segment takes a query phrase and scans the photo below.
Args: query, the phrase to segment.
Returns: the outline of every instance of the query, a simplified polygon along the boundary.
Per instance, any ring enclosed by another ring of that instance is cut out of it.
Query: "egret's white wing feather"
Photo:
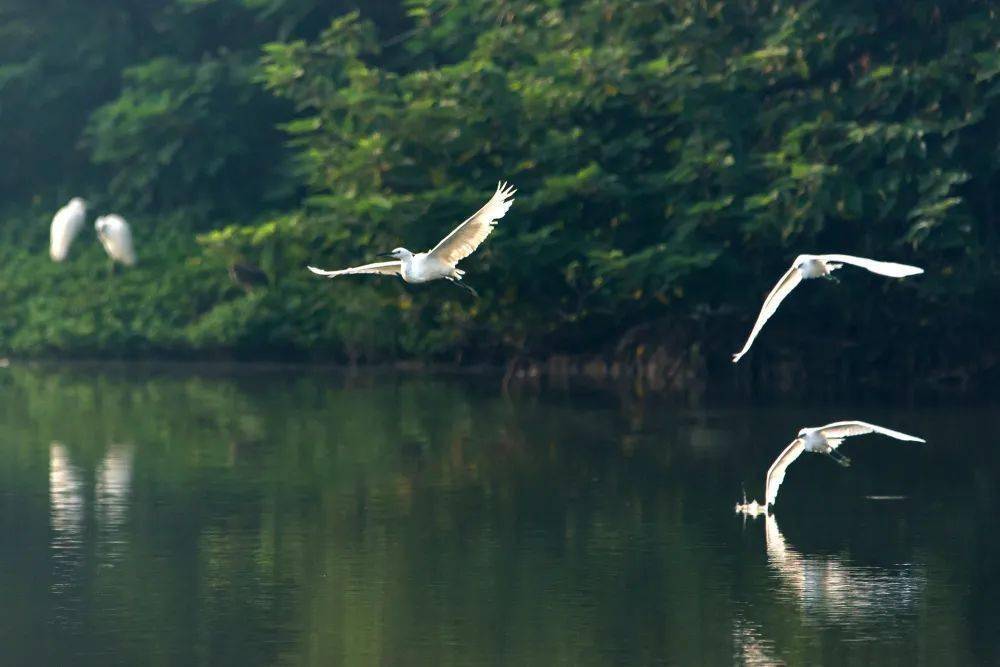
[[[843,439],[848,437],[872,433],[877,433],[900,440],[918,442],[925,442],[924,439],[897,431],[860,421],[840,421],[817,428],[827,439]]]
[[[398,275],[401,271],[401,262],[397,260],[392,261],[373,263],[365,265],[338,270],[325,270],[310,266],[306,267],[313,273],[322,276],[331,278],[342,275],[367,274]]]
[[[457,227],[428,253],[429,256],[453,266],[466,257],[473,253],[488,236],[499,219],[503,217],[511,207],[516,189],[506,183],[500,182],[492,198],[480,209]]]
[[[732,357],[735,364],[749,350],[755,339],[764,325],[776,311],[780,304],[787,296],[802,281],[802,273],[797,269],[798,259],[796,259],[791,268],[786,272],[767,296],[751,332],[742,349]]]
[[[891,262],[880,261],[848,255],[838,254],[817,255],[816,257],[825,261],[846,263],[861,267],[878,274],[897,278],[920,274],[924,272],[921,268],[914,266]]]
[[[843,442],[845,438],[827,438],[827,443],[831,449],[837,449]]]
[[[778,490],[785,477],[787,468],[799,457],[804,450],[804,444],[802,439],[797,438],[788,445],[776,459],[769,468],[766,476],[765,505],[770,505],[774,504]]]

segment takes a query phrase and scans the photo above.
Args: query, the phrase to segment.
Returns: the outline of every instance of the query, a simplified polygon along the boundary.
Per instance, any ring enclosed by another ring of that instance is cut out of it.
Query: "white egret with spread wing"
[[[121,216],[114,214],[98,217],[95,223],[95,229],[102,245],[113,262],[118,262],[128,266],[133,266],[137,261],[134,247],[132,234],[130,226]]]
[[[923,273],[923,269],[908,265],[840,254],[811,255],[803,254],[796,258],[789,269],[773,288],[766,298],[751,332],[742,349],[733,355],[733,363],[738,362],[742,356],[746,354],[764,325],[776,311],[781,302],[787,297],[802,280],[823,277],[832,278],[831,274],[845,263],[860,267],[877,274],[898,278]]]
[[[332,278],[343,275],[366,274],[399,275],[406,283],[422,283],[440,279],[445,279],[461,286],[475,294],[475,290],[459,283],[465,272],[457,267],[457,263],[472,254],[487,237],[499,219],[503,217],[511,207],[516,190],[506,183],[500,182],[490,200],[478,211],[457,227],[430,251],[415,254],[403,247],[397,248],[385,255],[394,257],[392,261],[379,262],[338,270],[324,270],[309,266],[309,270],[318,275]]]
[[[861,421],[840,421],[817,427],[807,427],[800,430],[797,437],[785,448],[768,469],[765,481],[765,508],[774,505],[779,488],[785,477],[787,469],[804,451],[827,455],[845,467],[850,465],[850,459],[836,451],[847,437],[875,433],[905,441],[926,442],[921,438]]]
[[[57,262],[63,262],[68,255],[71,244],[84,226],[86,215],[87,202],[79,197],[73,197],[65,206],[61,207],[53,217],[50,228],[50,257]]]

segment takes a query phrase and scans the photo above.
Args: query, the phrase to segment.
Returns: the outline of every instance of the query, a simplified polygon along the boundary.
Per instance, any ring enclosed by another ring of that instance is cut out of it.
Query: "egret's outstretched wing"
[[[735,364],[749,350],[755,339],[764,325],[776,311],[779,305],[787,296],[802,280],[802,273],[797,269],[798,259],[796,259],[791,268],[786,272],[767,296],[751,332],[742,349],[732,357]]]
[[[338,270],[325,270],[310,266],[306,267],[313,273],[322,276],[331,278],[342,275],[367,274],[398,275],[401,271],[401,262],[397,260],[393,261],[373,263],[365,265]]]
[[[840,421],[817,428],[828,440],[835,439],[843,439],[847,437],[872,433],[877,433],[901,440],[919,442],[926,442],[924,439],[897,431],[860,421]]]
[[[879,261],[855,256],[839,254],[817,255],[817,257],[825,261],[838,262],[850,264],[864,268],[872,272],[883,275],[897,278],[920,274],[925,271],[921,268],[914,266],[890,262]]]
[[[765,505],[769,506],[775,503],[777,493],[779,488],[785,477],[786,470],[800,455],[804,451],[803,439],[797,438],[788,445],[776,459],[769,468],[766,477]]]
[[[486,239],[499,219],[503,217],[511,207],[516,189],[507,183],[501,182],[491,199],[478,211],[457,227],[427,254],[453,266],[473,252]]]
[[[72,242],[84,226],[86,211],[84,206],[71,203],[59,209],[53,218],[50,229],[50,256],[55,262],[60,262],[66,259]]]

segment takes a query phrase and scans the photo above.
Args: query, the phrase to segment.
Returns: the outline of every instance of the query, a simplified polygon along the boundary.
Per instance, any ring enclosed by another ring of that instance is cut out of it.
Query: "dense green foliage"
[[[896,284],[863,274],[844,276],[852,285],[802,291],[793,312],[778,314],[759,356],[818,346],[841,355],[840,341],[864,344],[863,363],[879,358],[902,367],[947,368],[990,356],[994,314],[982,306],[1000,295],[997,213],[1000,76],[998,16],[989,2],[767,2],[447,0],[365,3],[360,14],[299,0],[161,0],[142,17],[121,8],[80,15],[71,3],[37,10],[20,0],[0,0],[6,43],[0,52],[0,121],[14,132],[0,186],[7,196],[0,304],[2,341],[12,353],[261,353],[372,360],[406,357],[495,359],[609,349],[632,328],[663,321],[681,346],[701,337],[720,361],[739,346],[765,292],[797,252],[843,252],[916,263],[929,270],[921,279]],[[302,270],[306,263],[334,266],[359,263],[400,244],[424,250],[480,205],[502,178],[520,188],[514,207],[482,249],[464,263],[480,301],[446,284],[414,287],[375,277],[322,282]],[[48,266],[43,248],[49,214],[77,191],[134,221],[141,266],[112,277],[85,233],[66,265]],[[231,282],[227,269],[249,266],[263,270],[254,285]]]

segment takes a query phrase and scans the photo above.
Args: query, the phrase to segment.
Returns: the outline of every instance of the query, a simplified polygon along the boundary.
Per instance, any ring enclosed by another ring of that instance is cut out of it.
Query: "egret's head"
[[[413,255],[410,251],[402,247],[398,247],[387,253],[383,253],[379,256],[388,257],[392,257],[396,259],[402,260],[404,258]]]
[[[802,428],[798,433],[798,437],[804,437],[809,433],[810,429],[806,428]]]
[[[86,200],[80,197],[74,197],[70,200],[69,204],[86,208],[88,204]]]

